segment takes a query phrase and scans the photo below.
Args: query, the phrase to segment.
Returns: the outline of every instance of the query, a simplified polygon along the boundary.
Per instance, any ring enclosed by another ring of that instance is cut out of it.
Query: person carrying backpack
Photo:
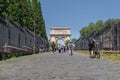
[[[93,51],[95,48],[97,44],[96,40],[94,38],[90,38],[88,41],[89,50],[90,54],[90,57],[93,58],[94,57],[93,52]]]

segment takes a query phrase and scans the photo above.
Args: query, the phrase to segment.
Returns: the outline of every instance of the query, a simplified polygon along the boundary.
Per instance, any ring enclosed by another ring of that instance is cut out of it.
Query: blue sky
[[[76,38],[78,39],[80,37],[79,30],[86,26],[91,22],[95,22],[99,20],[101,20],[105,21],[112,18],[120,18],[120,0],[40,0],[41,4],[42,12],[43,17],[45,21],[47,35],[49,40],[50,38],[49,34],[50,30],[50,27],[67,27],[71,28],[71,32],[72,34],[71,38]]]

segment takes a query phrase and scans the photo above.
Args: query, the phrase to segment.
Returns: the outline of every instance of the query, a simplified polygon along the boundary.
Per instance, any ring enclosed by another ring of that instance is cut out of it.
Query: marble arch
[[[62,28],[52,27],[54,28],[50,28],[50,40],[51,42],[55,42],[60,39],[62,39],[65,43],[65,41],[70,40],[71,36],[71,29],[69,28]]]

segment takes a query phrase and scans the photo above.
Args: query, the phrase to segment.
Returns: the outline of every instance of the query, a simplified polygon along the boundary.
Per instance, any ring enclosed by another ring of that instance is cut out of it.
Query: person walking
[[[73,53],[73,49],[74,45],[73,42],[69,42],[68,45],[69,51],[69,53],[72,57]]]
[[[54,55],[55,52],[55,45],[54,41],[51,45],[52,51]]]
[[[97,44],[96,40],[94,38],[90,38],[88,41],[89,50],[90,56],[90,58],[93,58],[94,56],[93,51],[95,48],[95,47]]]
[[[61,53],[61,44],[58,44],[58,53]]]

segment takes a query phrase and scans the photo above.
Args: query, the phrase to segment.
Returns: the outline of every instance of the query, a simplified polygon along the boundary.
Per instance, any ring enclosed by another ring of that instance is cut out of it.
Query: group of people
[[[57,53],[62,53],[66,51],[66,47],[64,45],[58,44],[58,46],[56,46],[54,42],[51,44],[52,51],[54,54],[57,50],[59,52]]]
[[[67,47],[63,45],[59,44],[58,45],[57,47],[54,42],[51,44],[52,51],[53,53],[57,52],[55,51],[58,50],[58,53],[62,53],[66,51],[67,50],[69,50],[69,53],[72,57],[73,53],[73,50],[75,46],[76,45],[72,42],[69,42]],[[98,44],[99,44],[94,38],[90,38],[89,40],[88,38],[88,43],[90,55],[90,58],[94,58],[95,56],[94,50],[95,52],[95,49],[97,54]]]
[[[69,41],[68,46],[63,46],[65,45],[58,44],[58,46],[56,46],[54,42],[51,44],[51,49],[53,53],[54,54],[57,50],[59,54],[60,53],[66,52],[66,50],[69,50],[69,54],[72,55],[73,55],[73,48],[76,46],[72,43],[74,42],[70,42]]]

